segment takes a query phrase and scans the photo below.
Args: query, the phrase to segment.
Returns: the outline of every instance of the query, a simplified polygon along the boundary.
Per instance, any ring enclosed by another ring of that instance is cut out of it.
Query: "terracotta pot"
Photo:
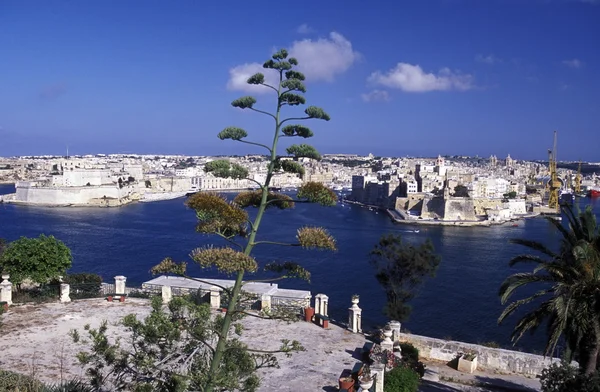
[[[125,302],[125,296],[120,296],[119,299],[120,302]]]
[[[311,322],[313,318],[315,313],[315,309],[311,307],[307,307],[306,309],[305,307],[305,321],[310,322]]]
[[[353,378],[349,378],[345,377],[339,379],[339,388],[340,390],[345,389],[349,391],[353,391],[354,389],[355,380]]]
[[[113,301],[113,297],[111,296],[107,296],[107,300],[108,302],[112,302]]]

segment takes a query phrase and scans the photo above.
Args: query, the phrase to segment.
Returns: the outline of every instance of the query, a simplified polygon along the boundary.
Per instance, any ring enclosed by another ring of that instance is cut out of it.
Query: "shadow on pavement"
[[[423,380],[419,387],[419,392],[460,392],[460,390],[450,386],[442,384],[438,382]]]
[[[477,385],[483,386],[493,390],[504,391],[534,392],[538,392],[539,389],[532,388],[521,384],[504,379],[500,378],[488,377],[476,376],[475,378]]]

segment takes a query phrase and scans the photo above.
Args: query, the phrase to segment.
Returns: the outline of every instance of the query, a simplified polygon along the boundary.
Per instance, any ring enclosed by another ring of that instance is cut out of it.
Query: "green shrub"
[[[403,365],[410,368],[418,374],[421,379],[425,373],[425,365],[419,361],[419,350],[415,346],[408,342],[400,343]]]
[[[406,342],[402,342],[401,344],[400,342],[400,346],[402,357],[403,359],[411,361],[418,361],[419,359],[419,351],[415,346],[410,343]]]
[[[39,392],[43,391],[43,384],[36,380],[31,377],[23,375],[18,373],[2,370],[0,370],[0,391],[8,391],[31,392]]]
[[[41,392],[93,392],[95,389],[91,386],[83,381],[77,380],[72,380],[63,383],[51,386],[46,386]]]
[[[63,280],[64,283],[73,284],[88,284],[92,283],[100,285],[103,281],[101,276],[97,274],[91,273],[77,273],[75,274],[69,274],[64,277]]]
[[[401,367],[397,367],[386,373],[384,380],[384,388],[385,392],[418,392],[420,376],[413,370],[410,367]]]
[[[600,374],[597,372],[590,376],[586,376],[578,372],[577,368],[573,367],[563,361],[560,365],[555,363],[543,370],[540,379],[541,386],[543,392],[600,392]]]

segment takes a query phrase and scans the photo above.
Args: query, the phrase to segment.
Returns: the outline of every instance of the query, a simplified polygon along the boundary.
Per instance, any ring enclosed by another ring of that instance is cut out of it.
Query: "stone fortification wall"
[[[456,220],[462,220],[471,221],[476,220],[474,203],[472,198],[451,197],[446,199],[445,198],[444,214],[443,219],[455,221]]]
[[[400,210],[422,209],[422,203],[426,194],[420,193],[418,194],[411,194],[406,197],[397,197],[396,200],[395,209]]]
[[[152,188],[159,191],[168,192],[188,192],[191,188],[191,178],[185,177],[159,177],[161,178],[151,179]]]
[[[520,215],[527,214],[526,203],[524,199],[518,199],[506,201],[502,199],[477,198],[472,200],[474,200],[475,214],[478,215],[486,215],[486,210],[490,209],[497,210],[507,208],[514,214]]]
[[[120,205],[124,202],[128,202],[136,198],[133,191],[130,187],[119,188],[118,186],[82,187],[70,187],[54,188],[50,187],[18,186],[16,190],[15,202],[21,203],[43,205]],[[114,199],[114,201],[107,202],[106,199]],[[105,200],[103,203],[101,199]]]
[[[472,200],[474,200],[475,215],[486,215],[486,209],[499,209],[504,208],[502,204],[502,199],[477,198]]]
[[[435,219],[433,218],[443,219],[445,211],[445,200],[441,197],[434,197],[426,194],[422,202],[422,207],[420,216],[424,219]]]
[[[399,340],[405,342],[409,342],[419,349],[420,355],[425,358],[444,361],[451,361],[455,359],[458,353],[476,352],[478,356],[478,366],[490,370],[494,370],[507,373],[515,373],[533,376],[541,374],[542,370],[554,362],[560,362],[559,358],[550,358],[528,353],[495,348],[455,341],[448,341],[439,339],[416,335],[400,333]]]

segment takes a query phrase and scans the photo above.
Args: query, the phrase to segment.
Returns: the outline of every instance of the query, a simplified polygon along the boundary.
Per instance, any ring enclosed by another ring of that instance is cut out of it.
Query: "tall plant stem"
[[[211,363],[209,376],[209,380],[205,388],[205,392],[213,392],[215,385],[215,377],[218,372],[226,346],[227,339],[233,316],[243,284],[244,271],[240,270],[237,274],[236,280],[232,290],[231,297],[227,311],[224,318],[222,327]],[[275,162],[277,158],[276,154],[280,128],[281,90],[281,84],[283,77],[283,72],[279,71],[280,78],[277,93],[277,109],[275,117],[275,131],[271,151],[271,156],[267,174],[262,191],[261,202],[246,245],[243,253],[249,256],[255,245],[255,239],[265,210],[267,205],[268,189],[271,179],[273,175]]]

